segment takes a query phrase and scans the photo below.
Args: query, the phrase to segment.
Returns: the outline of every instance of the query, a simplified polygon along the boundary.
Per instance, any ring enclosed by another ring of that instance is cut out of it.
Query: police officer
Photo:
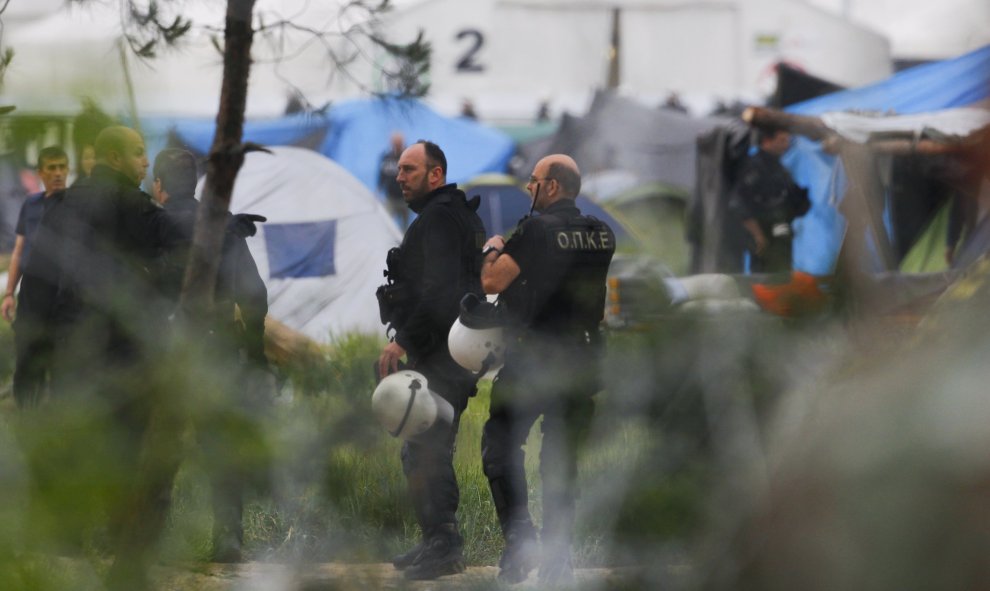
[[[421,140],[404,150],[399,160],[397,177],[405,202],[418,216],[410,225],[400,246],[389,256],[388,276],[393,283],[389,303],[383,306],[382,317],[395,331],[393,340],[384,347],[379,359],[378,369],[381,378],[397,371],[402,357],[407,357],[407,366],[421,372],[428,380],[430,389],[451,403],[456,414],[450,429],[431,430],[421,439],[407,441],[402,448],[402,463],[423,540],[410,551],[393,559],[393,564],[411,579],[424,580],[464,571],[462,540],[455,515],[460,499],[453,466],[454,443],[460,416],[474,392],[476,378],[452,360],[447,345],[447,334],[458,314],[460,298],[467,292],[480,293],[479,270],[481,247],[484,241],[484,226],[476,213],[477,203],[468,203],[463,192],[446,182],[447,161],[442,150],[434,143]]]
[[[758,130],[759,151],[745,162],[740,171],[729,201],[729,210],[740,222],[750,242],[749,247],[752,256],[750,268],[752,272],[763,273],[787,272],[791,269],[793,233],[792,223],[795,218],[805,215],[811,206],[806,190],[797,186],[788,171],[780,162],[780,158],[790,147],[790,135],[786,130],[774,127],[766,127]]]
[[[267,290],[242,234],[229,228],[224,237],[218,272],[213,313],[214,322],[202,331],[211,341],[210,349],[217,355],[218,374],[227,380],[227,389],[219,411],[229,417],[252,420],[252,412],[264,407],[267,402],[264,389],[268,376],[268,362],[264,350],[264,322],[268,309]],[[162,293],[177,305],[192,242],[198,203],[194,196],[197,180],[196,157],[183,149],[165,149],[157,155],[153,169],[153,197],[163,207],[169,223],[160,252],[158,275]],[[199,423],[197,431],[209,469],[214,509],[213,544],[213,561],[218,562],[241,562],[243,497],[244,483],[253,477],[250,462],[239,461],[245,453],[237,448],[237,436],[231,433],[230,419]]]
[[[493,386],[489,418],[484,427],[482,445],[483,465],[506,543],[500,564],[499,579],[513,584],[524,580],[539,558],[541,583],[551,585],[572,579],[570,548],[575,499],[576,448],[589,427],[597,385],[597,364],[600,353],[599,325],[603,317],[607,271],[615,249],[615,234],[605,223],[581,213],[574,203],[580,189],[580,174],[575,161],[560,153],[539,160],[526,186],[540,215],[524,219],[508,242],[496,235],[486,243],[481,276],[484,292],[499,295],[499,305],[504,307],[511,321],[505,363]],[[523,449],[529,430],[539,416],[543,414],[541,464],[543,484],[542,554],[536,551],[536,533],[529,514]]]

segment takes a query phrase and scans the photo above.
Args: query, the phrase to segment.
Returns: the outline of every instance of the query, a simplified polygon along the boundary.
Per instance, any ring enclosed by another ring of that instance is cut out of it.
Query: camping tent
[[[512,141],[506,134],[469,119],[444,117],[417,99],[368,98],[341,102],[322,115],[297,114],[269,120],[249,121],[244,127],[244,139],[265,145],[299,145],[313,149],[334,160],[374,191],[377,185],[379,157],[388,147],[389,137],[393,131],[402,132],[408,144],[422,138],[436,142],[444,150],[448,160],[448,181],[463,182],[481,173],[504,172],[515,149]],[[215,121],[203,119],[161,119],[152,121],[157,136],[164,137],[171,132],[172,140],[202,154],[207,152],[213,140]]]
[[[213,116],[218,108],[223,62],[215,45],[216,31],[224,29],[225,2],[157,2],[156,11],[166,21],[176,15],[190,20],[194,27],[171,48],[159,51],[154,60],[143,60],[120,48],[126,46],[121,30],[122,10],[119,2],[62,2],[58,9],[48,11],[43,17],[26,19],[5,31],[4,45],[15,49],[16,55],[5,75],[3,96],[28,112],[67,113],[77,110],[80,97],[91,97],[110,113],[130,113],[128,76],[139,115]],[[344,77],[327,54],[328,47],[354,54],[354,49],[345,38],[361,38],[354,30],[366,27],[366,16],[352,9],[339,16],[345,0],[258,0],[254,11],[256,27],[290,20],[315,30],[348,31],[346,35],[327,37],[315,43],[312,35],[300,30],[275,28],[255,35],[246,108],[249,117],[275,116],[284,112],[289,98],[301,92],[316,106],[333,99],[365,95],[370,90],[383,91],[375,65],[385,64],[382,49],[367,41]]]
[[[488,174],[474,178],[463,187],[469,199],[480,196],[478,213],[485,227],[486,234],[490,236],[496,234],[507,236],[518,224],[520,220],[531,212],[532,199],[528,193],[519,186],[513,178],[506,175]],[[624,245],[632,246],[632,238],[625,227],[610,214],[586,197],[580,195],[575,202],[582,213],[593,216],[607,223],[615,233],[620,247]]]
[[[659,182],[641,183],[599,201],[603,208],[614,216],[629,232],[640,246],[643,252],[660,261],[675,274],[682,275],[688,272],[689,248],[685,238],[685,218],[689,192]]]
[[[783,60],[842,85],[861,85],[890,74],[889,46],[883,35],[797,0],[510,0],[413,0],[399,3],[384,29],[396,40],[412,40],[421,29],[429,32],[432,49],[430,79],[432,96],[448,110],[468,96],[483,116],[503,118],[533,117],[540,102],[548,101],[555,112],[584,109],[593,89],[607,87],[611,81],[629,95],[659,103],[671,90],[686,95],[754,98],[772,91],[775,63]]]
[[[294,147],[275,147],[272,154],[249,152],[236,180],[231,206],[232,212],[261,214],[269,219],[247,243],[269,290],[269,315],[321,343],[348,331],[375,332],[382,330],[374,293],[382,279],[381,272],[388,249],[399,244],[401,234],[380,203],[369,190],[339,165],[312,151]]]

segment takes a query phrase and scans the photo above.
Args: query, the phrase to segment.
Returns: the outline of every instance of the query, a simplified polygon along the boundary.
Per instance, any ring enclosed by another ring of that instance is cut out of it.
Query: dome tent
[[[294,147],[273,147],[272,154],[253,152],[248,154],[236,180],[231,205],[231,212],[262,214],[269,220],[259,226],[259,232],[248,240],[248,245],[268,288],[270,316],[319,342],[327,343],[333,335],[354,331],[370,333],[382,330],[374,293],[382,278],[381,274],[387,251],[398,244],[401,238],[400,232],[376,197],[358,180],[336,163],[313,151]]]

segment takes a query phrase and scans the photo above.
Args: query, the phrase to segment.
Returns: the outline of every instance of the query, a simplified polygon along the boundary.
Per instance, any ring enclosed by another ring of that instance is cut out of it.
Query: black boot
[[[427,547],[427,542],[424,540],[418,543],[409,550],[392,558],[391,562],[396,569],[403,570],[415,564],[419,557]]]
[[[212,535],[213,555],[213,561],[220,563],[237,563],[242,562],[243,529],[242,524],[242,503],[239,497],[229,499],[228,503],[214,503],[214,523]]]
[[[574,579],[572,562],[569,545],[552,544],[544,547],[539,569],[538,578],[542,587],[550,587],[573,584]]]
[[[461,573],[466,569],[463,558],[463,540],[457,530],[456,524],[448,523],[437,527],[430,534],[425,543],[425,547],[414,564],[406,568],[404,572],[406,578],[412,580],[431,580],[442,576]]]
[[[500,568],[498,580],[504,583],[515,584],[526,580],[531,570],[537,566],[539,550],[533,525],[528,520],[509,523],[505,529],[505,547],[499,564]]]

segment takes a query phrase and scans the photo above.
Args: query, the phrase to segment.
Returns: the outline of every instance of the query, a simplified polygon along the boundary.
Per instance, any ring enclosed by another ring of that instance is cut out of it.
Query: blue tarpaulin
[[[444,150],[448,161],[448,182],[462,183],[484,172],[504,172],[515,149],[514,142],[507,134],[469,119],[442,116],[420,101],[412,99],[386,98],[370,98],[340,102],[324,114],[293,114],[278,119],[246,122],[244,130],[244,140],[265,145],[293,145],[311,148],[337,162],[377,194],[378,160],[388,147],[391,134],[397,131],[403,134],[407,144],[423,139],[435,142]],[[181,143],[202,154],[207,153],[213,140],[215,123],[212,119],[168,119],[143,121],[147,134],[164,138],[171,131]],[[165,145],[163,138],[158,146],[149,140],[149,151],[153,153]]]
[[[851,110],[898,114],[916,114],[972,105],[990,98],[990,45],[953,59],[918,66],[898,73],[885,80],[863,87],[836,92],[791,106],[786,111],[796,114],[812,115]],[[836,158],[823,152],[819,144],[798,136],[783,160],[798,184],[809,188],[812,210],[798,222],[794,248],[794,268],[819,276],[831,273],[838,254],[845,228],[845,221],[836,209],[835,199],[845,193],[843,176]]]

